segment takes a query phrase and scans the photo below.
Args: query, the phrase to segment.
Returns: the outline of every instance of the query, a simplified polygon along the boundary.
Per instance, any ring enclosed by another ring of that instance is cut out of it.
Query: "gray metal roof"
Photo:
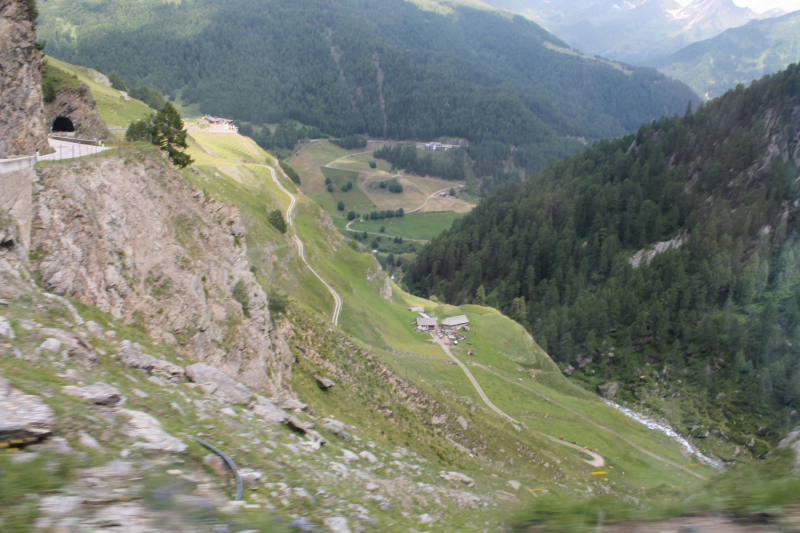
[[[416,324],[419,326],[436,326],[437,324],[437,319],[435,318],[426,318],[420,317],[416,319]]]
[[[444,326],[457,326],[467,324],[469,321],[466,315],[457,315],[459,316],[450,317],[443,319],[442,324]]]

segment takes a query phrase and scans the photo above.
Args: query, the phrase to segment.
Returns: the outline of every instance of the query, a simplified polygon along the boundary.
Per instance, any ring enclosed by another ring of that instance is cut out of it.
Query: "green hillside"
[[[733,90],[684,117],[667,118],[643,126],[637,134],[598,143],[586,151],[556,164],[523,184],[503,187],[420,251],[415,265],[406,265],[405,282],[413,293],[456,303],[483,301],[507,313],[529,329],[542,347],[564,367],[580,367],[572,376],[592,388],[603,383],[622,382],[618,397],[666,416],[686,434],[701,435],[702,446],[725,458],[749,448],[755,456],[764,453],[794,421],[792,412],[800,403],[800,368],[797,349],[800,334],[797,211],[800,156],[795,139],[800,127],[800,64],[750,86]]]
[[[553,49],[567,46],[528,20],[462,6],[444,15],[401,0],[290,0],[166,3],[155,0],[133,3],[52,0],[40,18],[38,35],[47,40],[48,52],[62,60],[118,71],[128,85],[149,85],[205,112],[260,124],[295,120],[337,137],[355,133],[391,139],[430,139],[446,136],[470,139],[469,154],[482,175],[504,182],[541,169],[550,162],[583,147],[567,136],[600,139],[632,131],[645,121],[680,111],[696,96],[681,83],[674,82],[651,69],[621,67]]]
[[[740,83],[749,85],[751,81],[784,69],[791,63],[800,61],[800,12],[794,12],[780,17],[753,21],[741,27],[730,29],[711,39],[692,44],[664,58],[648,63],[662,72],[689,85],[695,92],[707,99],[716,97]]]

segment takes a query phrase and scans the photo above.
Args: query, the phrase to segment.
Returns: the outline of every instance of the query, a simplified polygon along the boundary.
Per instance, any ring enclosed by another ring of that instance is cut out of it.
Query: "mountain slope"
[[[592,386],[621,381],[623,398],[656,409],[682,425],[682,431],[705,435],[712,428],[739,444],[765,451],[787,425],[792,407],[800,403],[800,370],[796,355],[798,278],[795,262],[798,236],[795,223],[800,192],[795,181],[800,163],[800,68],[797,64],[746,89],[741,87],[701,107],[694,115],[666,119],[643,126],[637,135],[601,143],[552,167],[524,184],[502,188],[423,249],[404,279],[415,293],[454,302],[485,300],[527,326],[546,350],[568,371]]]
[[[753,80],[786,68],[790,64],[800,60],[800,11],[774,18],[753,21],[741,27],[730,29],[711,39],[692,44],[666,57],[647,63],[663,72],[686,83],[699,94],[707,98],[714,98],[740,83],[747,85]]]
[[[713,37],[729,28],[741,26],[752,20],[774,16],[774,11],[759,15],[747,8],[738,7],[730,0],[695,0],[684,7],[673,0],[639,0],[620,2],[609,0],[596,1],[576,0],[569,2],[551,2],[544,0],[491,0],[490,5],[519,13],[539,23],[583,52],[629,62],[639,62],[669,54],[693,42]]]
[[[648,69],[632,69],[571,54],[564,43],[522,17],[509,18],[489,11],[458,7],[449,16],[423,10],[404,0],[269,1],[235,0],[221,3],[208,0],[177,5],[148,0],[131,11],[127,2],[71,4],[57,0],[43,15],[38,34],[48,42],[48,53],[60,59],[119,71],[129,85],[149,84],[187,103],[198,103],[202,111],[261,124],[294,119],[334,135],[357,133],[397,139],[432,139],[440,136],[461,137],[493,154],[490,169],[498,172],[513,146],[535,153],[546,153],[548,162],[581,146],[565,136],[595,139],[630,132],[643,122],[682,110],[693,95],[686,87]]]

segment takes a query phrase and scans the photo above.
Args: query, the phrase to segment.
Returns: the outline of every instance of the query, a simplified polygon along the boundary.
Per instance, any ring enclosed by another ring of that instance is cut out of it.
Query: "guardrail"
[[[16,158],[0,159],[0,174],[6,173],[33,167],[37,160],[35,155],[31,156],[24,156]]]
[[[51,139],[60,141],[67,142],[75,144],[90,145],[97,145],[97,141],[93,140],[79,139],[71,137],[64,137],[52,135],[50,137]]]

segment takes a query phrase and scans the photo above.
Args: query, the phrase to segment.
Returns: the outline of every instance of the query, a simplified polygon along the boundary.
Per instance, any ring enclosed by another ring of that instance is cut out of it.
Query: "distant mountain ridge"
[[[730,28],[742,26],[752,20],[768,18],[783,14],[782,10],[774,10],[761,14],[734,4],[732,0],[696,0],[684,7],[673,0],[569,0],[555,3],[545,0],[487,0],[492,6],[521,14],[537,22],[582,52],[624,61],[635,62],[650,60],[670,54],[691,43],[710,38]]]
[[[713,38],[692,44],[668,56],[647,63],[668,75],[685,82],[700,95],[706,98],[714,98],[740,83],[746,84],[765,75],[775,73],[800,60],[800,10],[779,17],[752,21],[744,26],[730,29]]]

